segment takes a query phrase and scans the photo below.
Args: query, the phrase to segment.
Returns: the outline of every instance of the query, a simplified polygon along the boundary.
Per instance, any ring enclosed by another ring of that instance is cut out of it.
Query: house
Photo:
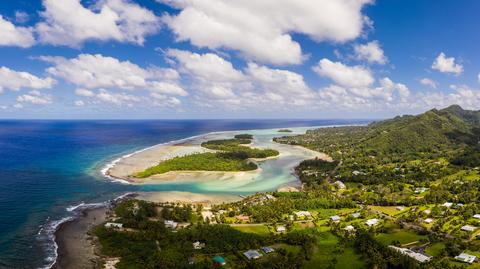
[[[330,217],[330,220],[336,222],[336,221],[340,221],[340,217],[337,215]]]
[[[202,243],[198,241],[193,243],[192,244],[194,249],[197,250],[203,249],[205,247],[205,243]]]
[[[422,187],[418,187],[417,188],[416,187],[414,191],[416,194],[420,194],[423,193],[428,190],[428,188]]]
[[[220,256],[215,256],[214,255],[213,260],[216,266],[222,266],[226,265],[226,262],[224,257]]]
[[[454,204],[450,202],[446,202],[442,205],[445,207],[449,208]]]
[[[361,214],[358,212],[355,213],[354,214],[353,212],[352,217],[357,218],[359,218]]]
[[[286,227],[284,226],[277,226],[276,229],[277,232],[282,233],[280,232],[285,232],[286,231]]]
[[[465,253],[462,253],[455,257],[455,259],[462,262],[471,264],[471,263],[475,262],[477,258],[476,256]]]
[[[354,226],[350,225],[347,226],[343,229],[346,230],[348,232],[355,232],[355,230]]]
[[[433,219],[429,218],[428,218],[423,221],[428,224],[429,224],[433,222]]]
[[[411,250],[406,248],[402,248],[394,246],[389,246],[389,248],[393,249],[402,254],[410,257],[416,260],[421,263],[427,262],[431,260],[432,258],[432,256],[425,254],[417,252],[415,252]]]
[[[251,260],[253,259],[257,259],[261,257],[262,256],[264,256],[256,250],[249,250],[243,253],[243,255],[247,257],[247,259]]]
[[[377,219],[370,219],[366,221],[365,224],[370,227],[378,225],[379,220]]]
[[[236,216],[236,219],[242,221],[248,221],[250,220],[249,216],[243,215],[240,215]]]
[[[176,229],[176,228],[178,225],[178,223],[172,220],[165,220],[164,223],[166,228]]]
[[[477,219],[480,219],[480,214],[475,214],[473,217]]]
[[[345,189],[347,188],[345,184],[341,181],[336,181],[332,184],[338,189]]]
[[[465,225],[461,227],[462,232],[463,231],[472,232],[476,230],[478,228],[470,225]]]
[[[405,210],[405,207],[403,206],[397,206],[396,209],[397,211],[401,211]]]
[[[365,173],[355,170],[351,173],[355,176],[361,175],[365,175]]]
[[[299,212],[295,212],[295,215],[298,217],[304,217],[306,218],[311,217],[311,213],[308,211],[297,211]]]
[[[270,247],[262,247],[262,251],[266,253],[267,254],[275,251],[274,250],[274,249]]]
[[[109,222],[105,223],[104,227],[107,228],[121,229],[123,228],[123,224],[121,223],[120,223]]]
[[[196,258],[194,257],[189,257],[188,260],[188,264],[191,265],[195,264],[196,262]]]
[[[431,210],[427,209],[423,211],[425,214],[430,215],[431,214]]]

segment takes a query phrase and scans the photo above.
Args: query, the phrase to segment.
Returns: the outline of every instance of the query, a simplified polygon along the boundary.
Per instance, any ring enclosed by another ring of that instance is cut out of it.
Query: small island
[[[278,132],[285,133],[290,133],[293,131],[289,129],[279,129]]]
[[[202,143],[201,147],[212,151],[211,152],[197,153],[182,156],[178,156],[161,162],[157,165],[140,172],[134,174],[133,176],[137,178],[146,178],[153,175],[166,173],[172,171],[250,171],[255,170],[259,167],[249,159],[262,159],[279,155],[278,150],[253,148],[245,145],[251,144],[253,136],[248,134],[240,134],[231,139],[212,140]]]

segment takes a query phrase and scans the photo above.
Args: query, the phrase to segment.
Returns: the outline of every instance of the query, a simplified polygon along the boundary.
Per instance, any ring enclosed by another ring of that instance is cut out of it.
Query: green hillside
[[[305,135],[294,137],[288,137],[276,138],[277,142],[293,144],[299,144],[340,157],[339,152],[345,155],[356,153],[360,156],[368,155],[369,156],[395,158],[395,155],[410,156],[416,158],[431,154],[438,155],[458,153],[465,149],[478,143],[480,134],[478,126],[480,119],[480,112],[464,110],[460,107],[455,105],[441,110],[434,109],[419,115],[413,116],[409,115],[396,117],[392,119],[372,123],[367,126],[359,127],[347,127],[325,128],[310,131]]]

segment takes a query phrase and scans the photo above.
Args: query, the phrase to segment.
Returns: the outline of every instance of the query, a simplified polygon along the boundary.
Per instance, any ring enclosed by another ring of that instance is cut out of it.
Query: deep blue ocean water
[[[141,187],[122,184],[110,181],[103,177],[99,171],[109,161],[125,154],[145,147],[215,131],[259,129],[287,127],[316,126],[361,123],[366,121],[312,120],[173,120],[151,121],[110,121],[106,120],[96,121],[19,121],[9,120],[0,122],[0,268],[42,268],[51,264],[54,252],[49,229],[60,220],[73,214],[65,209],[82,202],[87,203],[103,202],[130,191],[149,190],[149,186]],[[178,190],[179,186],[171,185],[162,185],[162,190]]]

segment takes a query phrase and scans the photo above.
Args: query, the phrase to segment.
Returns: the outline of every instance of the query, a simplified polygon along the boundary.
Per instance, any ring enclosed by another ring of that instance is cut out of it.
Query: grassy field
[[[394,216],[404,212],[409,209],[406,206],[405,209],[400,211],[399,209],[398,211],[396,206],[369,206],[369,208],[376,211],[381,212],[390,216]]]
[[[264,234],[268,234],[270,233],[269,228],[263,225],[259,225],[257,226],[231,226],[235,229],[245,233],[249,233]]]
[[[378,241],[386,245],[391,245],[393,242],[398,241],[403,245],[418,241],[419,241],[426,238],[427,237],[423,235],[419,235],[414,232],[403,230],[397,230],[391,233],[382,233],[377,235],[376,238]]]
[[[339,240],[336,236],[329,232],[321,232],[317,237],[317,241],[312,258],[301,268],[310,269],[330,268],[333,264],[333,268],[343,269],[344,268],[364,268],[365,265],[360,255],[356,254],[353,248],[347,247],[343,249],[338,246]]]
[[[443,242],[438,242],[432,244],[425,249],[425,252],[430,255],[435,257],[440,255],[441,253],[445,248],[445,243]]]

